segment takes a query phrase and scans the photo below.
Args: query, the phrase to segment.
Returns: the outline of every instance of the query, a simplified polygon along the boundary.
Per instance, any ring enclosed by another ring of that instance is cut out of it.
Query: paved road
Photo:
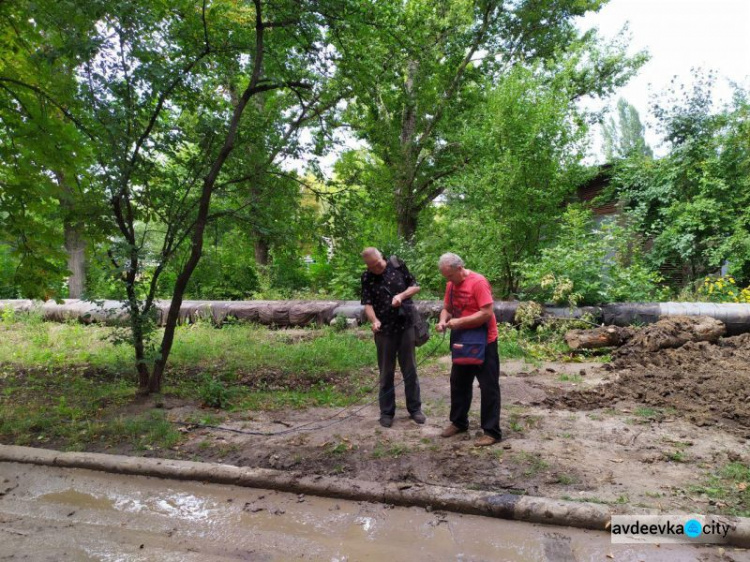
[[[750,561],[750,552],[686,545],[642,546],[610,545],[609,534],[428,511],[420,508],[393,508],[377,504],[307,497],[262,490],[108,474],[84,470],[41,467],[0,462],[0,560],[66,561],[274,561],[278,560],[373,561],[439,561],[443,560],[537,562],[606,561]]]

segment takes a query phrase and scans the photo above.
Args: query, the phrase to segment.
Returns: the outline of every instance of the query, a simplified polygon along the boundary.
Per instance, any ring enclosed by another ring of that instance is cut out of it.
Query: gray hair
[[[464,266],[464,262],[462,258],[456,254],[449,252],[441,255],[438,261],[438,267],[443,268],[441,267],[447,266],[452,268],[457,269]]]
[[[366,247],[361,253],[361,257],[364,258],[371,256],[375,256],[381,259],[383,258],[382,254],[377,248],[373,247]]]

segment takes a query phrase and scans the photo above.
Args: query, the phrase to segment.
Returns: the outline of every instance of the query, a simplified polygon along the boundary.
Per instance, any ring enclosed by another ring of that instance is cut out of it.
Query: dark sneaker
[[[421,410],[414,413],[410,416],[413,421],[418,424],[424,424],[426,421],[426,417]]]
[[[446,438],[454,436],[462,432],[467,431],[458,427],[452,424],[451,424],[442,430],[441,436]]]
[[[379,422],[382,427],[389,428],[392,426],[393,418],[393,416],[383,415],[381,415]]]

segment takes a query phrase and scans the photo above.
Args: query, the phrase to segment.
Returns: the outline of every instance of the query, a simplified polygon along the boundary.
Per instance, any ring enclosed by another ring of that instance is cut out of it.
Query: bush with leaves
[[[661,300],[665,295],[664,289],[659,285],[661,278],[658,273],[649,269],[644,263],[640,249],[630,230],[613,222],[604,222],[596,227],[591,212],[577,207],[569,207],[563,216],[559,236],[554,244],[542,249],[537,257],[531,258],[519,264],[522,278],[520,297],[525,298],[533,297],[544,302],[574,306],[612,302]]]
[[[732,276],[727,275],[714,278],[706,277],[698,290],[698,297],[702,300],[719,303],[750,303],[750,286],[743,288],[739,287]]]
[[[8,299],[19,298],[20,290],[15,281],[15,272],[18,266],[18,260],[12,255],[8,245],[0,243],[0,299]]]
[[[622,203],[635,228],[654,243],[646,258],[653,267],[678,265],[682,275],[676,284],[685,287],[716,271],[728,262],[730,274],[742,282],[750,280],[750,148],[750,103],[747,92],[737,87],[732,102],[716,110],[713,104],[714,75],[698,73],[691,89],[675,87],[656,101],[653,111],[670,152],[658,160],[635,155],[620,162],[615,166],[612,181],[613,192]]]

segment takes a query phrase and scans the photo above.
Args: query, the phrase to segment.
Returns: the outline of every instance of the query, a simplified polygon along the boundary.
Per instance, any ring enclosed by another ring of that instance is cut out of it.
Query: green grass
[[[49,446],[76,450],[130,445],[136,451],[173,447],[181,438],[160,410],[120,417],[123,408],[136,399],[136,382],[131,348],[111,343],[115,328],[74,323],[47,323],[33,316],[3,314],[0,323],[0,442]],[[353,332],[337,332],[329,328],[298,331],[271,330],[254,325],[236,324],[217,329],[208,323],[178,327],[174,346],[164,381],[163,394],[231,412],[324,406],[341,407],[361,400],[375,389],[377,376],[368,369],[376,364],[374,344],[371,339],[361,339]]]
[[[253,324],[234,324],[218,329],[205,322],[195,324],[178,326],[169,366],[178,371],[185,368],[220,372],[227,375],[263,369],[273,369],[279,372],[313,376],[324,373],[345,373],[373,364],[375,358],[374,345],[371,340],[361,340],[352,332],[336,332],[332,329],[310,330],[310,337],[293,343],[283,330],[274,331]],[[57,324],[30,318],[24,321],[0,322],[0,355],[6,363],[30,366],[59,366],[82,365],[114,371],[132,372],[132,350],[126,345],[114,345],[107,339],[115,332],[114,328],[70,323]],[[158,330],[157,337],[161,337],[162,330]]]
[[[558,477],[558,483],[562,484],[563,485],[569,485],[577,483],[578,479],[575,476],[567,474],[559,474]]]
[[[564,495],[560,498],[566,501],[586,503],[607,504],[613,503],[614,502],[604,500],[595,496],[591,497],[583,497],[575,498],[568,495]]]
[[[549,464],[537,453],[520,452],[512,456],[511,460],[515,463],[523,466],[523,476],[532,477],[549,468]]]
[[[666,459],[673,462],[682,463],[687,462],[687,458],[686,454],[682,451],[677,451],[666,453],[664,453]]]
[[[724,466],[715,474],[707,476],[706,481],[703,485],[689,487],[690,491],[694,493],[703,493],[709,498],[716,501],[720,512],[743,517],[750,517],[750,465],[738,462],[733,462]]]
[[[643,418],[655,418],[660,414],[659,410],[653,408],[643,407],[639,407],[634,412],[636,416]]]
[[[410,452],[410,448],[406,444],[398,443],[390,443],[386,441],[378,440],[375,444],[372,451],[371,456],[373,459],[390,458],[398,458]]]
[[[564,374],[559,375],[558,380],[562,382],[566,382],[579,383],[583,381],[582,377],[578,374],[568,374],[562,373]]]

